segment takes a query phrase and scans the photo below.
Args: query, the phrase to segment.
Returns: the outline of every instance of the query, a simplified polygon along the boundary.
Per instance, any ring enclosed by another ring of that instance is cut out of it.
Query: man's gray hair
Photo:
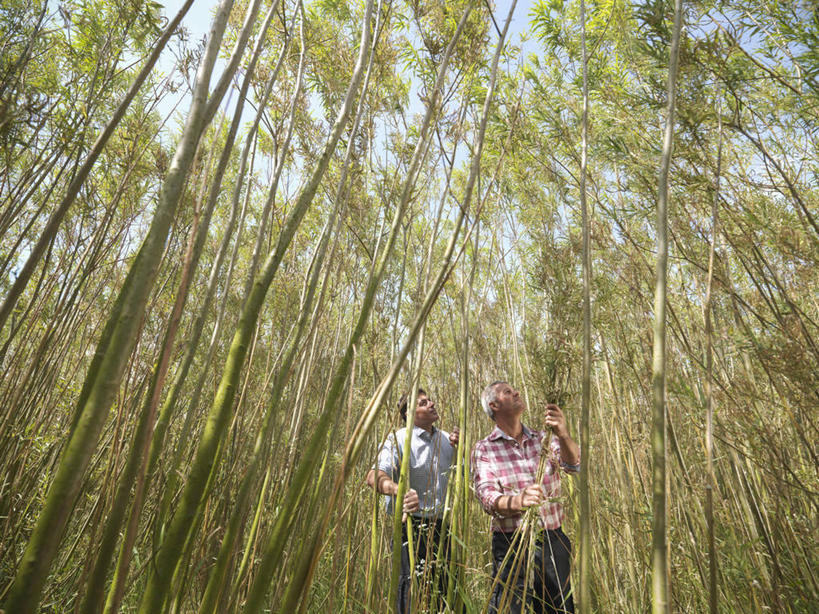
[[[493,411],[490,406],[491,403],[497,400],[496,386],[500,384],[504,384],[508,382],[501,380],[497,380],[488,385],[483,391],[481,395],[481,401],[483,409],[490,419],[495,420]]]

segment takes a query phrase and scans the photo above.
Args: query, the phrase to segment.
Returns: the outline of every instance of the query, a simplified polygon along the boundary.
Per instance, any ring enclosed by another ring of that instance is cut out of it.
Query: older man
[[[457,427],[450,434],[433,426],[439,418],[435,404],[423,389],[419,389],[411,436],[409,486],[403,500],[403,513],[412,517],[415,570],[410,568],[407,528],[406,521],[402,529],[402,550],[399,580],[397,611],[401,613],[409,612],[411,574],[427,579],[421,586],[425,594],[438,593],[430,611],[436,611],[447,592],[447,569],[449,558],[449,538],[443,535],[442,522],[450,469],[454,461],[459,435]],[[398,487],[402,457],[407,431],[406,426],[388,437],[380,448],[377,464],[367,475],[368,484],[382,494],[387,495],[386,512],[392,515]],[[405,423],[408,395],[404,393],[399,402],[399,410]]]
[[[579,472],[580,454],[578,446],[570,436],[562,410],[555,404],[546,405],[545,424],[552,431],[533,431],[520,421],[526,407],[518,391],[505,382],[497,381],[486,387],[481,398],[484,411],[497,424],[488,437],[476,443],[472,455],[472,473],[475,492],[484,510],[492,516],[492,547],[494,588],[491,596],[489,613],[499,612],[504,603],[503,612],[521,613],[527,601],[537,613],[559,613],[574,612],[570,583],[571,544],[561,528],[564,513],[560,500],[560,471]],[[533,557],[528,556],[528,540],[515,539],[515,533],[521,528],[525,510],[537,506],[535,551]],[[538,483],[538,471],[542,455],[546,455],[542,481]]]

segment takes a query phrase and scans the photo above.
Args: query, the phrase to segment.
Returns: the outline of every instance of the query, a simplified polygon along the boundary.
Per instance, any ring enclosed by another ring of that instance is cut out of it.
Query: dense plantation
[[[494,426],[481,409],[480,392],[495,379],[515,383],[526,403],[525,424],[543,429],[546,403],[559,403],[583,455],[579,475],[563,480],[564,530],[574,543],[572,585],[578,613],[819,612],[819,162],[819,11],[812,0],[544,0],[488,2],[465,0],[223,0],[167,6],[144,0],[2,0],[0,18],[0,613],[391,612],[396,599],[401,525],[365,481],[382,441],[402,426],[396,406],[401,394],[423,386],[440,413],[440,428],[461,430],[449,477],[444,522],[452,533],[447,612],[486,612],[491,588],[490,517],[480,506],[470,479],[470,451]],[[424,611],[432,582],[412,580],[413,612]],[[408,490],[405,467],[396,493]],[[206,37],[190,30],[208,22]]]

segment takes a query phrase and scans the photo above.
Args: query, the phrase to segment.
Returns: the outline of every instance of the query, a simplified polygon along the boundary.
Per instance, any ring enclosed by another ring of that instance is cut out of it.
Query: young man
[[[421,590],[433,594],[437,575],[437,603],[431,605],[436,609],[446,596],[448,576],[446,572],[449,559],[449,536],[442,541],[442,521],[450,468],[453,463],[459,436],[457,427],[449,434],[433,426],[439,418],[434,402],[423,389],[419,389],[411,437],[409,487],[403,499],[404,524],[402,531],[402,550],[398,592],[398,613],[409,613],[411,574],[407,534],[407,516],[411,515],[415,556],[415,575],[426,580]],[[367,474],[367,483],[381,494],[387,495],[386,508],[388,515],[393,515],[407,430],[405,426],[389,436],[380,449],[376,466]],[[408,395],[404,393],[399,402],[399,410],[405,423]],[[441,556],[439,567],[434,564],[441,543]]]
[[[499,612],[502,603],[508,605],[502,612],[522,613],[525,609],[524,598],[536,613],[573,613],[574,609],[569,578],[571,554],[571,545],[561,526],[564,513],[561,503],[555,500],[560,494],[560,470],[575,473],[579,471],[580,455],[578,446],[570,437],[563,412],[555,403],[546,405],[545,424],[552,431],[532,431],[521,422],[526,406],[518,391],[505,382],[497,381],[486,387],[481,398],[484,411],[497,424],[489,436],[475,444],[472,455],[472,473],[475,492],[484,510],[492,516],[493,591],[490,600],[489,613]],[[528,543],[521,539],[514,542],[516,532],[522,525],[524,511],[533,506],[538,507],[535,548],[533,559],[534,569],[529,569]],[[543,481],[538,485],[537,476],[542,452],[547,455]]]

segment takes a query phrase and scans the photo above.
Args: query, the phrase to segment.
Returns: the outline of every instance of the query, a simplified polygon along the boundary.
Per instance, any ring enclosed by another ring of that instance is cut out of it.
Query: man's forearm
[[[378,493],[391,496],[395,496],[398,491],[398,484],[390,478],[388,474],[380,470],[376,471],[371,470],[367,477],[368,484],[375,489]]]
[[[580,452],[579,447],[575,441],[568,435],[564,437],[558,437],[558,441],[560,445],[561,460],[567,465],[575,466],[580,464]]]
[[[520,495],[502,495],[496,499],[493,506],[496,513],[501,516],[506,517],[520,514],[522,507],[522,496]]]
[[[378,478],[377,488],[380,493],[386,495],[393,496],[397,495],[398,491],[398,484],[394,481],[387,475],[380,475]]]

